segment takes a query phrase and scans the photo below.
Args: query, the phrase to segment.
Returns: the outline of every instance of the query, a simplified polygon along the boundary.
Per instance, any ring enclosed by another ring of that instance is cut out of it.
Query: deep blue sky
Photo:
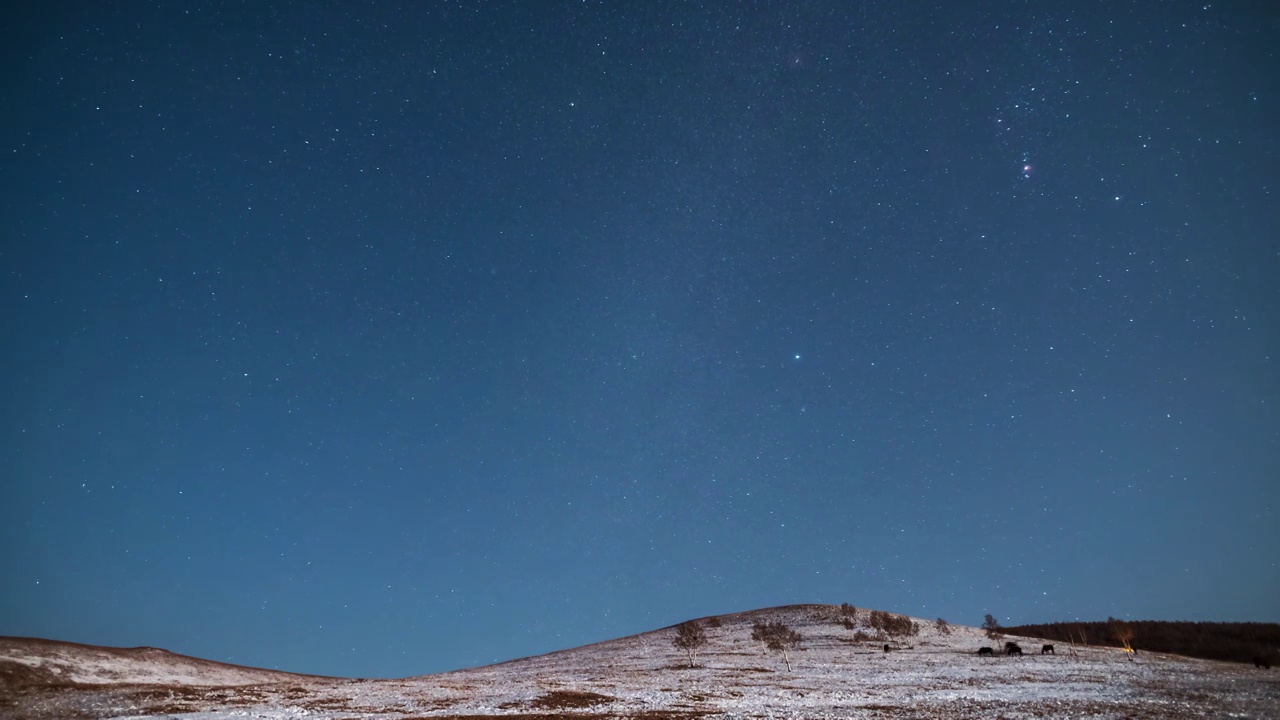
[[[404,676],[498,661],[643,631],[697,616],[795,602],[843,602],[975,625],[990,611],[1006,624],[1074,619],[1280,620],[1280,258],[1278,21],[1272,2],[653,2],[345,2],[27,3],[4,10],[3,376],[0,633],[169,650],[246,664],[344,676]]]

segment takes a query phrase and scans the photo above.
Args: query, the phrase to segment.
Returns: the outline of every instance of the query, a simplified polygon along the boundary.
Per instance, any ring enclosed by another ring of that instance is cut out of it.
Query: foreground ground
[[[99,654],[87,669],[83,651],[0,645],[0,718],[184,718],[190,720],[321,718],[635,718],[678,720],[688,718],[1149,718],[1153,719],[1280,718],[1280,673],[1240,665],[1148,654],[1132,659],[1115,649],[1057,647],[1055,655],[1039,655],[1040,642],[1015,638],[1030,652],[1022,657],[978,657],[977,648],[994,644],[977,629],[953,626],[947,634],[923,620],[918,636],[890,640],[891,652],[884,652],[884,639],[858,640],[854,633],[875,634],[862,610],[854,630],[841,625],[837,607],[797,606],[723,616],[706,630],[708,642],[692,670],[672,646],[674,630],[668,629],[494,666],[399,680],[339,680],[218,666],[155,651],[122,659]],[[805,637],[803,649],[791,653],[792,671],[782,656],[751,640],[753,623],[763,620],[783,621]]]

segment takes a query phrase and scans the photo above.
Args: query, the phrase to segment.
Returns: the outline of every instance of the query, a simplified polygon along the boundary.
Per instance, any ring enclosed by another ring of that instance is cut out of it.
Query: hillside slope
[[[202,686],[228,686],[287,682],[304,676],[285,672],[245,667],[185,656],[157,648],[112,648],[30,638],[0,637],[0,677],[7,683],[17,682],[35,684],[167,684]]]
[[[210,687],[208,682],[151,686],[111,685],[44,689],[32,687],[4,701],[0,710],[22,718],[71,717],[183,717],[192,720],[223,720],[250,715],[261,718],[419,718],[423,717],[594,718],[901,718],[1070,717],[1127,718],[1280,717],[1280,675],[1240,666],[1145,653],[1136,662],[1114,648],[1057,649],[1057,654],[1039,655],[1040,643],[1021,640],[1026,656],[978,656],[979,647],[996,645],[977,628],[954,626],[944,629],[918,619],[918,634],[896,638],[878,637],[868,611],[859,609],[852,629],[845,626],[838,606],[804,605],[735,613],[701,621],[708,640],[693,669],[673,645],[674,627],[496,665],[398,680],[342,680],[299,676],[242,687]],[[803,636],[803,647],[791,654],[791,671],[784,658],[752,639],[752,628],[759,622],[783,622]]]

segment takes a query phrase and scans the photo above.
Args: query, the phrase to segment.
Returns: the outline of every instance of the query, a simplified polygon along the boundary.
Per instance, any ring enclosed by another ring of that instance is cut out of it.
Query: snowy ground
[[[920,635],[902,640],[886,655],[883,640],[856,642],[831,606],[798,606],[721,616],[722,627],[707,629],[708,643],[692,670],[672,644],[673,628],[493,666],[400,680],[346,680],[306,677],[209,664],[203,671],[168,653],[118,666],[102,655],[79,663],[70,651],[55,661],[35,650],[0,644],[0,679],[13,667],[76,680],[0,689],[0,716],[19,718],[181,718],[192,720],[327,718],[395,719],[441,717],[694,719],[698,718],[1228,718],[1280,718],[1280,673],[1245,666],[1144,653],[1131,661],[1118,649],[1084,648],[1073,652],[1056,642],[1058,654],[1039,656],[1040,641],[1017,639],[1029,655],[1021,657],[978,657],[976,648],[993,644],[978,629],[955,626],[946,635],[922,619]],[[793,671],[788,671],[782,657],[750,639],[753,621],[782,620],[805,637],[803,649],[792,654]],[[859,610],[858,623],[866,633],[867,611]]]

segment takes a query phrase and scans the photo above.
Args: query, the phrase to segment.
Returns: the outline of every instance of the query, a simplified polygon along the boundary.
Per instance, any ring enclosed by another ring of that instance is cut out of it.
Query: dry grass
[[[587,691],[565,690],[557,690],[545,694],[533,700],[530,704],[533,709],[543,710],[579,709],[616,701],[615,697]]]

